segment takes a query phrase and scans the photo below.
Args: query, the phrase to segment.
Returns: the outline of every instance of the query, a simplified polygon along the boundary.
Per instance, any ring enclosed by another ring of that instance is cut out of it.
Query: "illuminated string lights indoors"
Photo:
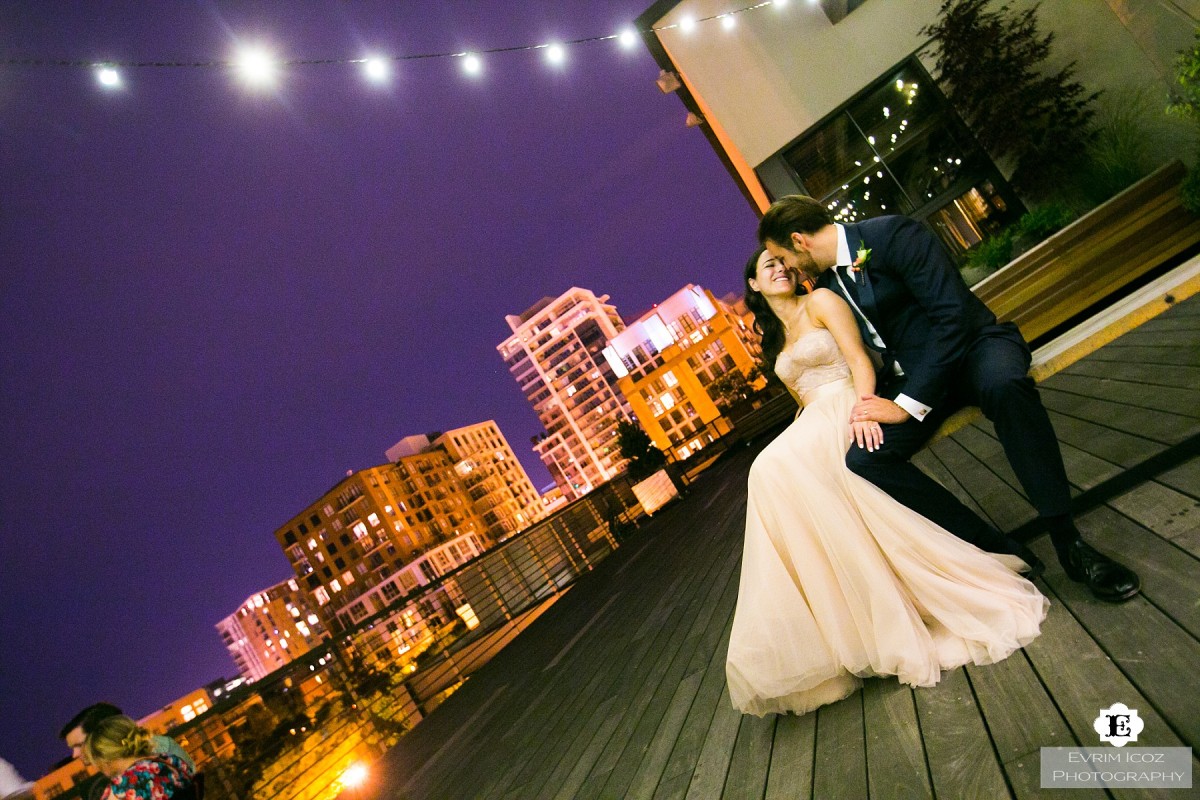
[[[771,7],[781,9],[789,5],[788,0],[766,0],[701,18],[685,16],[673,23],[639,30],[629,26],[615,34],[585,37],[565,41],[479,49],[461,52],[439,52],[404,55],[367,54],[357,57],[331,58],[278,58],[263,48],[248,48],[237,53],[233,58],[202,61],[148,61],[122,60],[94,61],[40,58],[0,58],[0,67],[71,67],[91,69],[98,86],[110,91],[123,88],[129,71],[150,68],[203,68],[225,70],[237,76],[247,88],[261,90],[271,88],[281,80],[286,69],[294,67],[351,65],[359,68],[364,79],[371,83],[382,84],[389,80],[396,65],[401,62],[437,59],[458,59],[465,74],[474,78],[484,74],[484,58],[493,54],[541,51],[548,65],[561,69],[567,62],[570,47],[612,40],[625,50],[633,50],[640,35],[670,31],[689,36],[705,25],[716,22],[726,33],[736,30],[739,15]]]

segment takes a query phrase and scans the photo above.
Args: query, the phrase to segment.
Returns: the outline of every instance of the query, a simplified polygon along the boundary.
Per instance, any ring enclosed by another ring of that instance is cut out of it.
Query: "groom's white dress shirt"
[[[849,270],[853,263],[845,230],[841,224],[835,223],[838,238],[836,263],[832,270],[845,298],[858,316],[862,319],[875,346],[881,350],[886,349],[886,345],[873,324],[856,303],[844,283],[842,272],[846,272],[847,279],[854,280]],[[918,421],[922,421],[931,412],[932,408],[902,393],[893,401]],[[897,376],[904,374],[901,365],[893,361]]]

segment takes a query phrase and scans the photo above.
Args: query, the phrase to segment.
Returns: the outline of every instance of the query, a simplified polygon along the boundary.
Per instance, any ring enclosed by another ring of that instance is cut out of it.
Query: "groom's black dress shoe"
[[[1133,571],[1097,551],[1081,539],[1076,539],[1060,553],[1060,560],[1068,577],[1077,582],[1086,584],[1096,598],[1109,602],[1122,602],[1136,596],[1140,591],[1140,579]]]

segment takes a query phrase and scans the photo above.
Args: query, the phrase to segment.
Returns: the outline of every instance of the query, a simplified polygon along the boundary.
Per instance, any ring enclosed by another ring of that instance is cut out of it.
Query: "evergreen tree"
[[[632,479],[639,480],[649,476],[662,467],[666,460],[665,455],[655,446],[650,438],[640,426],[633,422],[622,419],[617,424],[618,445],[622,456],[628,460],[627,472]]]
[[[992,0],[944,0],[937,21],[921,30],[936,42],[938,81],[950,102],[971,127],[981,146],[995,159],[1009,162],[1013,168],[1011,183],[1018,191],[1035,197],[1043,195],[1070,179],[1070,173],[1080,164],[1093,134],[1091,123],[1098,91],[1089,94],[1075,78],[1075,61],[1055,72],[1046,63],[1055,35],[1039,33],[1035,7],[1016,12],[1008,3],[991,9]]]

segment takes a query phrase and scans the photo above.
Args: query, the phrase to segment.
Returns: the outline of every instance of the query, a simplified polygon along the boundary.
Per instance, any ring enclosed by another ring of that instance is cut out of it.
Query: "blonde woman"
[[[193,772],[190,766],[177,756],[157,754],[151,733],[128,716],[118,715],[101,720],[83,743],[83,752],[88,762],[95,766],[111,780],[102,800],[163,800],[170,798],[181,799],[195,797]]]

